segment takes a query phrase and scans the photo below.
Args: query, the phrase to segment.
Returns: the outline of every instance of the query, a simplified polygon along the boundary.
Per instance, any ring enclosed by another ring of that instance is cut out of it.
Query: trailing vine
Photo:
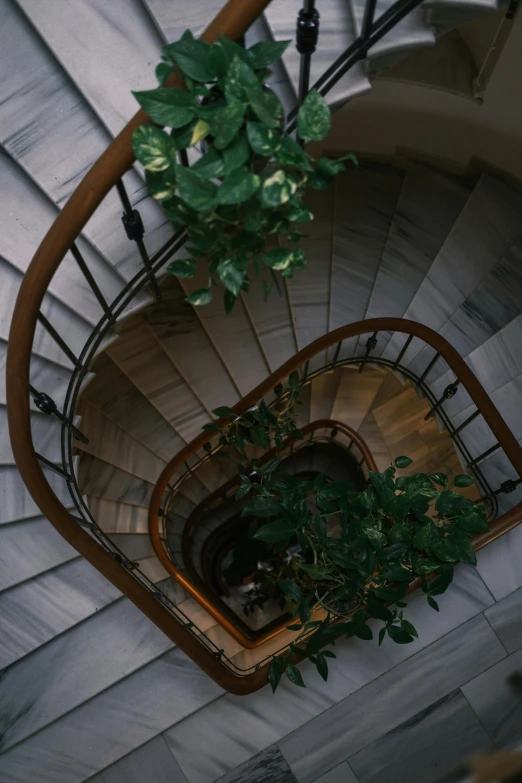
[[[139,104],[157,125],[142,125],[133,133],[133,148],[136,158],[145,167],[148,190],[162,205],[165,213],[176,229],[186,229],[190,241],[185,258],[175,260],[167,269],[178,278],[193,278],[201,264],[209,272],[207,285],[192,292],[186,299],[195,306],[211,302],[213,286],[223,287],[225,311],[230,313],[240,291],[248,291],[251,276],[259,274],[263,265],[287,278],[306,264],[306,256],[299,243],[305,236],[300,227],[314,219],[303,201],[308,188],[320,190],[329,187],[337,173],[344,170],[345,159],[357,164],[354,154],[332,160],[326,157],[315,160],[284,128],[283,110],[279,99],[265,84],[270,72],[269,67],[280,58],[290,42],[260,42],[247,49],[224,37],[212,45],[197,39],[187,30],[179,41],[164,47],[162,61],[155,71],[161,87],[134,93]],[[302,142],[322,140],[330,130],[330,109],[321,95],[312,89],[297,112],[297,134]],[[162,86],[175,69],[182,74],[186,89],[173,89]],[[198,146],[200,154],[192,165],[180,165],[179,154]],[[265,298],[272,287],[264,280]]]

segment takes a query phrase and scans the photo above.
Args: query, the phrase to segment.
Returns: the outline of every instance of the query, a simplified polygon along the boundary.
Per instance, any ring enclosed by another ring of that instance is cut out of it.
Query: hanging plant
[[[197,39],[187,30],[179,41],[163,47],[163,61],[155,71],[161,86],[175,69],[183,75],[186,89],[159,88],[134,93],[136,99],[152,120],[164,129],[149,124],[140,126],[133,134],[133,152],[145,169],[147,185],[151,196],[161,202],[165,213],[176,229],[186,229],[190,242],[186,257],[175,261],[167,269],[179,278],[194,278],[199,262],[208,266],[208,285],[189,294],[186,300],[195,305],[207,304],[212,298],[212,286],[223,287],[225,311],[230,312],[240,291],[248,291],[251,274],[258,274],[263,264],[287,278],[306,264],[306,257],[299,244],[304,235],[299,228],[314,218],[302,200],[308,188],[323,189],[329,186],[337,173],[344,170],[343,160],[357,161],[353,154],[333,160],[323,157],[315,161],[284,128],[283,109],[277,96],[265,86],[271,64],[279,59],[290,42],[259,42],[247,50],[223,36],[212,45]],[[297,112],[298,137],[305,142],[322,140],[330,131],[330,111],[323,97],[312,89]],[[200,156],[190,167],[179,164],[179,153],[199,145]],[[271,288],[265,283],[265,295]]]
[[[284,672],[293,684],[304,687],[301,671],[295,666],[296,658],[311,660],[324,680],[328,678],[328,660],[337,657],[326,645],[334,645],[339,638],[373,639],[372,621],[380,621],[379,644],[387,637],[399,644],[412,643],[418,632],[403,614],[407,606],[404,599],[411,583],[417,576],[431,608],[440,611],[435,597],[445,592],[453,579],[454,562],[477,563],[470,538],[489,529],[484,508],[457,491],[475,483],[466,473],[454,476],[452,482],[446,473],[397,475],[397,471],[411,466],[412,460],[402,455],[385,472],[370,472],[367,488],[357,492],[348,481],[330,481],[321,473],[311,481],[285,473],[277,456],[264,463],[258,460],[245,471],[248,462],[241,423],[243,419],[229,409],[218,409],[215,413],[231,423],[205,425],[207,429],[220,429],[222,445],[239,449],[241,482],[235,499],[245,501],[242,514],[253,533],[253,540],[264,543],[263,559],[266,563],[251,576],[252,592],[245,597],[247,613],[267,601],[282,598],[292,619],[287,629],[299,632],[282,657],[273,657],[268,675],[274,692]],[[278,427],[277,418],[265,404],[260,405],[255,427],[259,429],[259,443],[265,447],[280,446],[282,433],[299,438],[294,419],[299,382],[296,372],[290,378],[290,389],[279,399],[288,400]]]

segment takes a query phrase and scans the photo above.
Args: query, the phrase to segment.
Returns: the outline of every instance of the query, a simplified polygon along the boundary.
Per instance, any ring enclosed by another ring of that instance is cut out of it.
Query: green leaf
[[[165,171],[157,172],[146,170],[146,183],[149,194],[155,199],[159,201],[163,201],[169,199],[174,195],[176,187],[174,168],[170,165]]]
[[[160,85],[163,85],[166,80],[168,79],[172,72],[172,67],[168,63],[162,62],[155,68],[155,74],[158,81]]]
[[[277,520],[267,524],[262,527],[255,533],[254,538],[269,543],[275,543],[289,539],[295,532],[295,524],[286,520]],[[256,516],[271,516],[281,511],[281,507],[279,501],[274,501],[272,505],[265,503],[266,508],[260,514],[258,510],[249,511],[245,508],[241,516],[251,515]],[[271,501],[271,498],[260,498],[260,500]],[[278,508],[274,505],[277,502]]]
[[[289,136],[285,136],[282,141],[280,148],[277,152],[276,156],[278,161],[285,165],[290,165],[305,171],[312,171],[312,167],[309,162],[306,154],[303,149],[294,139]]]
[[[236,302],[237,298],[230,290],[226,289],[224,292],[223,303],[224,301],[224,308],[227,315],[231,312]]]
[[[452,581],[454,573],[454,569],[453,564],[447,563],[440,564],[438,575],[427,585],[427,591],[431,596],[441,594],[445,592]]]
[[[177,164],[176,171],[179,197],[190,207],[199,212],[209,210],[215,206],[218,189],[215,184],[209,181],[191,169]]]
[[[446,475],[440,472],[436,472],[429,475],[429,478],[435,483],[441,486],[445,486],[447,483],[448,479]]]
[[[203,425],[202,429],[206,431],[213,432],[221,432],[220,427],[216,424],[212,422],[204,425]]]
[[[207,43],[198,39],[187,37],[163,47],[163,53],[172,59],[183,73],[193,80],[204,83],[214,80],[214,73],[207,65],[207,59],[211,46]]]
[[[427,596],[427,601],[430,607],[434,609],[435,611],[439,612],[439,608],[438,603],[433,599],[434,598],[430,595]]]
[[[169,136],[160,129],[152,125],[142,125],[135,130],[132,137],[132,148],[136,158],[148,171],[155,172],[160,172],[169,168],[175,159],[175,148],[173,143]]]
[[[386,626],[385,626],[381,628],[379,632],[379,639],[378,643],[380,647],[386,635]]]
[[[235,57],[238,57],[246,63],[250,65],[253,63],[253,55],[247,50],[232,40],[219,34],[218,39],[226,58],[227,69],[230,67]]]
[[[169,264],[167,268],[168,272],[180,278],[191,278],[196,274],[197,268],[195,261],[189,258],[185,258],[183,259],[179,259]]]
[[[414,638],[411,634],[404,630],[396,626],[392,625],[387,627],[388,634],[393,641],[399,644],[407,644],[413,642]]]
[[[193,146],[197,144],[205,138],[209,134],[210,130],[210,126],[205,120],[199,119],[196,123],[194,127],[189,146]]]
[[[466,537],[456,536],[453,532],[444,540],[445,550],[452,559],[473,565],[476,565],[476,555],[474,551],[470,540]]]
[[[310,210],[309,210],[300,203],[293,205],[292,201],[292,206],[290,210],[286,214],[288,220],[292,222],[299,223],[308,223],[312,221],[314,217]]]
[[[225,165],[222,157],[213,147],[207,153],[191,166],[191,170],[200,176],[206,179],[213,179],[222,177],[225,173]]]
[[[194,116],[196,105],[196,98],[186,90],[159,87],[153,90],[133,92],[134,96],[147,115],[156,123],[174,128],[178,128],[187,124]]]
[[[246,201],[254,195],[259,187],[260,180],[259,176],[250,172],[245,167],[241,167],[234,170],[226,176],[217,194],[217,200],[219,204],[238,204]]]
[[[283,593],[297,603],[299,603],[303,598],[303,596],[300,587],[296,583],[289,580],[283,579],[279,579],[277,583]]]
[[[201,288],[196,290],[186,297],[185,296],[185,301],[196,306],[208,304],[212,299],[212,295],[211,291],[207,288]]]
[[[279,658],[273,658],[269,667],[268,677],[273,693],[275,693],[284,671],[284,666],[282,662]]]
[[[237,418],[238,414],[231,408],[227,406],[221,406],[211,411],[211,412],[219,418],[228,419],[233,419]]]
[[[279,169],[264,178],[261,189],[261,200],[263,205],[267,207],[276,207],[288,202],[295,192],[297,188],[297,184],[293,178],[286,172],[282,169]]]
[[[324,681],[327,681],[328,677],[328,666],[327,661],[322,653],[318,653],[316,660],[316,667],[318,672]]]
[[[242,125],[245,112],[247,107],[247,103],[234,103],[236,104],[219,107],[212,110],[205,119],[209,122],[214,140],[215,147],[219,150],[227,147],[234,138]]]
[[[281,143],[279,133],[265,123],[248,121],[247,124],[247,135],[250,146],[254,152],[258,155],[266,157],[271,157],[279,147]]]
[[[323,580],[331,578],[332,573],[332,569],[322,566],[318,564],[309,564],[297,562],[299,568],[305,572],[311,579],[318,580]]]
[[[402,469],[403,469],[409,466],[414,461],[410,458],[405,456],[400,456],[395,459],[394,463],[397,468]]]
[[[264,91],[260,88],[249,92],[249,102],[252,109],[261,122],[275,128],[279,127],[279,118],[282,114],[282,107],[280,101],[273,93]]]
[[[489,531],[489,526],[487,522],[485,511],[482,507],[475,506],[465,511],[458,517],[458,525],[467,532],[474,535],[480,533]]]
[[[317,141],[323,139],[329,132],[331,119],[330,110],[324,98],[313,88],[307,95],[298,112],[297,127],[297,131],[300,138],[307,140],[312,140]]]
[[[292,250],[287,247],[275,248],[262,255],[262,259],[265,264],[271,268],[280,271],[295,267],[299,267],[304,266],[304,262],[306,258],[304,253],[301,249],[297,250]]]
[[[435,504],[436,510],[445,515],[453,515],[465,508],[472,506],[472,502],[460,494],[449,490],[447,490],[440,493]]]
[[[363,640],[368,640],[368,641],[373,639],[373,632],[369,625],[365,623],[357,623],[355,630],[355,635],[359,638]]]
[[[236,268],[232,260],[227,259],[220,262],[216,271],[221,281],[227,290],[230,291],[236,298],[241,288],[244,278],[244,273]]]
[[[455,477],[453,482],[456,487],[462,488],[470,486],[476,483],[475,482],[474,479],[469,476],[465,474],[460,474]]]
[[[407,477],[405,480],[405,486],[410,493],[415,493],[423,496],[429,499],[432,498],[437,497],[438,492],[428,477],[425,474],[417,473],[412,476]]]
[[[405,631],[415,638],[418,638],[418,633],[413,625],[408,621],[404,619],[401,622],[401,629]]]
[[[238,501],[245,497],[250,491],[252,487],[252,485],[243,483],[239,488],[236,493],[235,496],[235,500]]]
[[[250,515],[261,517],[269,517],[281,512],[281,503],[274,498],[263,496],[257,496],[248,502],[243,511],[243,516]],[[282,532],[284,527],[287,523],[277,522],[266,525],[255,534],[255,538],[262,540],[270,540],[275,541],[284,540],[286,533],[281,532],[280,536],[276,538],[267,539],[265,535],[269,535],[273,532],[265,529],[274,524],[278,525]]]
[[[298,668],[294,665],[288,665],[286,669],[286,674],[289,680],[295,685],[302,687],[306,687],[303,680],[300,672]]]
[[[291,42],[288,40],[286,41],[261,41],[255,44],[248,50],[252,58],[252,67],[257,70],[265,68],[274,62],[278,61],[282,56],[284,52]]]
[[[242,131],[223,151],[223,158],[227,174],[229,174],[236,169],[244,164],[249,160],[251,153],[250,147],[246,136]]]
[[[253,91],[257,92],[259,89],[259,83],[253,71],[245,61],[235,54],[226,76],[224,86],[224,90],[227,102],[229,104],[248,102],[250,93]]]
[[[265,475],[271,473],[277,469],[280,464],[280,458],[276,457],[269,460],[261,469],[264,476]]]

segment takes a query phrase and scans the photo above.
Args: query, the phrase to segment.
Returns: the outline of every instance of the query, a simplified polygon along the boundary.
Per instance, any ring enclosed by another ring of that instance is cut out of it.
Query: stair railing
[[[222,663],[222,651],[194,627],[190,620],[106,538],[86,507],[77,487],[73,461],[74,440],[86,438],[74,424],[75,406],[90,365],[104,338],[139,292],[148,287],[156,298],[161,296],[157,276],[163,274],[166,263],[185,241],[183,232],[175,233],[152,257],[146,250],[142,222],[126,196],[122,178],[134,162],[131,141],[134,129],[151,120],[139,110],[84,177],[45,236],[29,266],[21,285],[13,313],[7,357],[6,384],[9,427],[14,457],[23,480],[39,508],[63,537],[141,610],[222,687],[234,693],[250,693],[267,683],[267,666],[258,666],[246,674]],[[112,303],[106,301],[76,244],[76,240],[111,188],[116,188],[122,201],[124,227],[129,240],[136,242],[143,266]],[[72,351],[64,337],[42,313],[42,305],[52,279],[68,251],[72,253],[103,314],[78,356]],[[421,4],[422,0],[397,0],[375,20],[375,0],[367,0],[362,33],[314,85],[324,96],[352,66],[367,55],[369,49],[410,12]],[[37,324],[41,325],[70,360],[73,370],[63,410],[59,410],[49,389],[36,389],[30,385],[32,348]],[[242,36],[271,0],[229,0],[202,35],[203,41],[214,42],[220,34],[236,40]],[[41,411],[60,420],[63,458],[60,465],[36,453],[32,439],[30,396]],[[482,388],[475,387],[484,417],[491,416],[499,442],[520,475],[520,459],[518,447]],[[67,483],[79,516],[70,514],[55,493],[44,472],[43,467],[57,472]],[[520,522],[520,510],[518,506],[493,524],[490,533],[478,538],[477,546],[483,545]],[[308,88],[306,70],[310,52],[303,52],[302,98]],[[174,73],[164,86],[183,87],[180,77]],[[296,115],[295,109],[288,118],[287,130],[295,129]],[[306,0],[304,11],[314,11],[313,4]]]

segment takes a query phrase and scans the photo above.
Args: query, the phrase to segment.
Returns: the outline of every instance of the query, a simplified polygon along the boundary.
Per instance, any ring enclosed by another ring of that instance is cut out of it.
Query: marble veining
[[[491,741],[460,690],[456,690],[418,713],[350,758],[349,762],[359,783],[402,783],[406,780],[413,780],[417,783],[435,783],[461,765],[465,758],[474,753],[487,751],[491,746]]]
[[[55,636],[64,632],[121,596],[120,592],[85,560],[77,557],[0,594],[0,631],[2,642],[0,649],[0,670],[49,641]]]
[[[68,561],[77,556],[76,552],[43,516],[38,516],[6,525],[2,528],[0,538],[0,590],[4,590]]]
[[[33,783],[36,779],[44,783],[79,783],[118,760],[189,714],[203,707],[222,693],[221,689],[176,647],[104,691],[0,756],[0,778],[3,783]],[[90,736],[90,743],[85,743],[85,736]]]
[[[112,465],[88,454],[84,453],[80,458],[78,473],[78,484],[82,494],[93,495],[104,497],[110,500],[121,501],[136,505],[147,507],[152,493],[153,485],[140,479],[136,476],[119,469]]]
[[[291,771],[283,756],[276,745],[268,748],[244,764],[219,779],[216,783],[264,783],[269,780],[272,783],[297,783],[297,779]]]
[[[485,615],[488,621],[508,652],[511,653],[515,652],[522,647],[522,589],[518,589],[505,597],[486,610]]]
[[[144,534],[148,533],[148,509],[119,502],[112,501],[104,498],[89,496],[88,501],[89,508],[94,518],[103,530],[107,533],[129,533]]]
[[[358,783],[357,779],[347,762],[343,762],[327,772],[315,781],[313,783]]]
[[[124,780],[128,783],[144,783],[148,781],[155,783],[187,783],[186,779],[173,756],[160,735],[146,743],[91,778],[89,783],[120,783]]]

